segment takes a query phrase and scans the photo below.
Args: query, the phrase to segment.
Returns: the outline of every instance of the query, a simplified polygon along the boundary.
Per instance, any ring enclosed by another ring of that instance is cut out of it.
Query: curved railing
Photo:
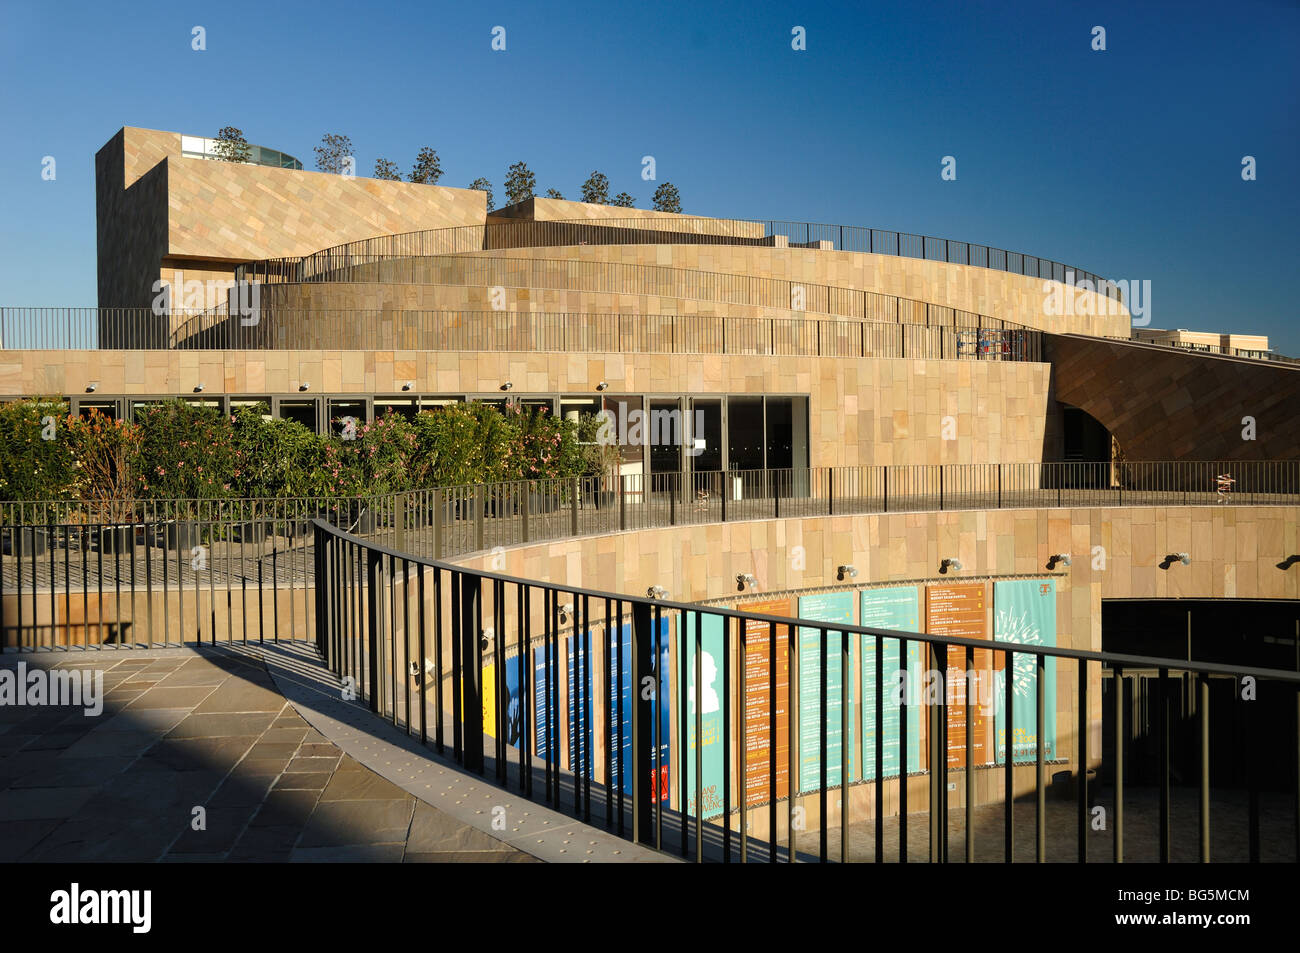
[[[1049,847],[1085,858],[1125,860],[1125,812],[1165,831],[1158,856],[1168,860],[1178,839],[1194,840],[1195,812],[1171,808],[1174,748],[1149,744],[1193,723],[1201,859],[1210,860],[1209,831],[1220,824],[1222,780],[1212,784],[1210,738],[1245,722],[1250,765],[1298,757],[1294,721],[1273,719],[1267,758],[1254,694],[1245,702],[1235,680],[1251,677],[1259,699],[1279,700],[1295,713],[1300,673],[922,632],[682,603],[472,569],[445,561],[450,555],[551,538],[708,521],[962,508],[1231,503],[1296,505],[1300,461],[1276,464],[1062,464],[813,469],[627,479],[538,482],[424,490],[355,500],[159,501],[113,511],[114,525],[92,522],[70,502],[0,506],[0,644],[27,650],[311,639],[350,697],[476,773],[624,836],[699,860],[923,859],[907,847],[907,824],[885,816],[886,798],[907,819],[910,796],[922,796],[930,820],[926,856],[937,862],[990,850],[1006,859],[1048,859]],[[1293,779],[1279,799],[1255,770],[1226,782],[1250,798],[1238,858],[1255,860],[1281,842],[1295,805]],[[1033,806],[992,795],[1007,827],[991,846],[975,823],[977,770],[994,772],[1003,790],[1033,793]],[[986,749],[949,740],[972,737],[978,714],[948,692],[959,680],[975,687],[1008,729]],[[1047,817],[1048,765],[1054,779],[1068,772],[1075,806],[1064,831]],[[938,677],[938,694],[885,699],[916,661]],[[948,843],[949,789],[965,781],[965,850]],[[1130,796],[1121,762],[1149,764],[1163,797]],[[1108,797],[1111,836],[1098,846],[1089,824],[1097,797]],[[1111,719],[1109,749],[1095,750],[1097,696]],[[1018,832],[1017,811],[1036,817],[1032,851]],[[691,684],[717,695],[717,706],[690,706]],[[1043,728],[1047,711],[1065,721],[1055,736]],[[831,817],[854,836],[832,838]],[[1180,716],[1179,701],[1195,694],[1196,704]]]
[[[564,259],[508,258],[449,255],[340,266],[331,272],[331,281],[390,284],[417,284],[474,287],[486,294],[490,288],[566,291],[668,297],[851,318],[873,322],[921,324],[932,321],[943,326],[1024,328],[1028,326],[978,313],[907,298],[839,286],[658,265]],[[1115,314],[1127,332],[1127,314],[1117,310]]]
[[[769,247],[809,247],[905,257],[973,266],[1073,284],[1085,281],[1102,294],[1121,301],[1120,288],[1095,274],[1047,259],[983,245],[865,227],[729,219],[628,217],[624,219],[587,219],[505,222],[414,231],[348,242],[304,256],[275,258],[240,265],[235,274],[238,279],[265,283],[337,280],[328,276],[350,265],[510,248],[602,244],[703,244]]]
[[[676,602],[468,568],[366,540],[318,519],[314,522],[315,644],[326,665],[358,702],[467,770],[623,837],[698,861],[908,860],[909,797],[924,793],[929,861],[974,860],[989,849],[1004,860],[1049,860],[1048,778],[1068,777],[1073,808],[1067,825],[1051,822],[1052,859],[1126,859],[1126,815],[1162,832],[1155,858],[1170,861],[1175,841],[1198,842],[1199,860],[1211,861],[1211,831],[1223,823],[1222,788],[1245,788],[1247,845],[1235,837],[1236,860],[1260,861],[1262,842],[1290,854],[1289,824],[1300,821],[1295,775],[1265,807],[1257,696],[1236,690],[1239,678],[1282,700],[1268,747],[1300,770],[1295,711],[1300,710],[1300,672],[1058,647],[1028,637],[991,639],[914,632]],[[1171,810],[1171,736],[1182,721],[1170,704],[1194,691],[1197,703],[1183,718],[1195,721],[1198,813]],[[1245,776],[1212,782],[1210,741],[1227,731],[1250,748]],[[1016,795],[1032,792],[1035,824],[1032,854],[1017,833]],[[1150,758],[1160,796],[1152,797],[1151,781],[1133,797],[1123,763]],[[949,844],[950,797],[964,781],[965,844]],[[999,807],[1003,830],[995,842],[977,832],[976,807]],[[1110,810],[1109,837],[1095,838],[1095,802],[1105,796]],[[1111,712],[1109,743],[1091,747],[1104,726],[1093,710]],[[991,746],[978,741],[990,716],[1001,728]],[[976,772],[1000,774],[977,790]],[[1056,588],[1050,576],[1032,582],[1035,590]]]

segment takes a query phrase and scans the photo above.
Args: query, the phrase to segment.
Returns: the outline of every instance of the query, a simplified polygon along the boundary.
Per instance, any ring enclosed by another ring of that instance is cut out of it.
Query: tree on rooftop
[[[609,204],[609,182],[607,177],[598,171],[593,171],[582,187],[582,201],[586,203],[601,204]]]
[[[322,143],[314,148],[317,170],[324,172],[342,174],[349,168],[349,161],[353,155],[353,147],[350,139],[347,135],[325,134],[322,138]]]
[[[634,200],[632,196],[625,192],[620,192],[615,196],[610,204],[616,207],[630,208],[634,207]]]
[[[486,193],[486,207],[488,211],[494,210],[494,198],[491,183],[483,177],[479,177],[470,183],[468,189],[482,191]]]
[[[251,161],[251,148],[240,129],[228,126],[222,128],[219,132],[215,143],[214,152],[219,161],[239,163],[245,163]]]
[[[664,182],[658,186],[653,196],[653,207],[655,211],[675,213],[681,213],[682,211],[679,192],[676,187],[669,182]]]
[[[384,158],[380,158],[375,162],[374,178],[393,181],[401,181],[401,174],[396,164]]]
[[[525,162],[520,161],[510,166],[505,186],[508,203],[512,205],[525,201],[533,197],[536,184],[535,175],[528,168]]]
[[[437,153],[432,148],[425,146],[419,150],[415,164],[408,176],[408,182],[433,185],[437,183],[443,173]]]

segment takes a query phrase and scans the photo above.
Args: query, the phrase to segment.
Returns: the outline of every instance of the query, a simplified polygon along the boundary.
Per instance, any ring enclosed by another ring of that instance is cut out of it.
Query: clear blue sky
[[[953,2],[845,4],[541,3],[20,3],[4,0],[0,15],[0,305],[93,305],[96,301],[93,153],[124,124],[210,136],[227,124],[241,127],[251,142],[282,149],[313,165],[312,147],[326,131],[350,135],[363,175],[382,154],[407,169],[422,144],[438,149],[448,186],[487,176],[500,198],[507,165],[524,159],[537,174],[539,192],[553,186],[571,198],[594,168],[647,207],[654,183],[640,180],[641,156],[656,156],[659,179],[677,184],[687,213],[876,226],[979,242],[1049,257],[1111,277],[1152,281],[1152,326],[1268,333],[1278,351],[1300,355],[1295,280],[1300,271],[1297,99],[1300,94],[1300,13],[1295,2],[1176,3]],[[957,157],[957,181],[940,181],[940,159]],[[1242,156],[1257,157],[1258,181],[1241,180]],[[492,52],[490,30],[506,26],[507,52]],[[791,50],[791,27],[807,29],[807,51]],[[1107,29],[1107,51],[1089,48],[1095,24]],[[190,49],[195,24],[207,29],[207,51]],[[41,159],[57,159],[57,180],[41,180]]]

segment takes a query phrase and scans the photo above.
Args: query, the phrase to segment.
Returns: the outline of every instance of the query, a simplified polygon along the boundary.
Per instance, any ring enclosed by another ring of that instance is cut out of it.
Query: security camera
[[[655,585],[657,586],[652,586],[647,589],[647,598],[658,600],[662,600],[666,599],[668,595],[668,591],[662,587]]]
[[[1057,564],[1061,564],[1067,567],[1072,565],[1071,555],[1067,554],[1055,554],[1049,557],[1048,565],[1048,569],[1054,569]]]
[[[851,579],[856,577],[858,573],[857,569],[851,564],[837,566],[837,580],[842,581],[847,578]]]
[[[736,575],[736,579],[738,586],[738,591],[742,591],[747,587],[752,590],[756,586],[755,577],[749,573],[741,573]]]
[[[942,562],[940,568],[940,573],[946,573],[950,570],[959,571],[963,568],[959,559],[953,558],[945,558]]]
[[[573,607],[572,603],[564,603],[559,608],[559,620],[561,624],[567,624],[570,620],[573,611]]]
[[[487,649],[494,635],[494,630],[491,626],[482,630],[481,633],[480,643],[482,648]]]
[[[505,381],[500,387],[501,390],[506,391],[511,390],[514,384],[510,381]]]
[[[608,383],[602,380],[597,384],[596,389],[598,391],[605,391],[608,387]]]

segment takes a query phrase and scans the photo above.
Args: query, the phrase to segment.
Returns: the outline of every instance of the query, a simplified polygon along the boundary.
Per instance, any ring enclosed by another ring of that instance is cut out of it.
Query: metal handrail
[[[516,247],[592,244],[723,244],[777,247],[778,238],[797,247],[829,244],[832,249],[939,261],[985,268],[1073,284],[1088,281],[1095,290],[1119,301],[1120,288],[1094,273],[1040,257],[984,245],[903,232],[866,227],[764,220],[629,216],[625,218],[503,222],[412,231],[347,242],[305,256],[272,258],[239,266],[237,278],[256,281],[309,281],[322,270],[322,263],[344,259],[365,262]]]

